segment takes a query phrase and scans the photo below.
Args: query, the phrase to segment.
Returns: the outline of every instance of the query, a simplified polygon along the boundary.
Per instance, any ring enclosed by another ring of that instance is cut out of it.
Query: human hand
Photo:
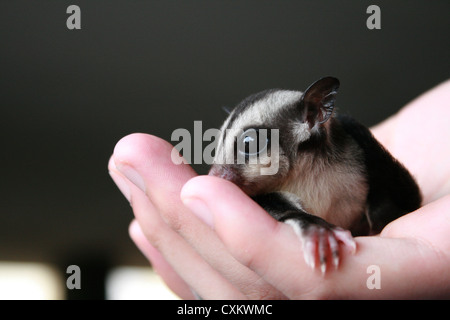
[[[450,220],[447,213],[450,208],[450,185],[450,169],[444,165],[450,157],[448,148],[444,148],[450,129],[445,123],[450,97],[450,82],[447,82],[412,103],[396,115],[374,128],[374,135],[415,175],[424,195],[424,207],[389,224],[379,236],[355,238],[359,248],[356,255],[345,254],[339,270],[322,277],[320,273],[313,272],[304,262],[300,244],[290,227],[271,218],[238,188],[225,180],[207,176],[197,177],[188,165],[174,165],[170,160],[171,145],[156,137],[137,134],[126,137],[117,144],[109,165],[113,178],[132,204],[136,219],[130,226],[131,237],[171,288],[182,298],[192,298],[191,288],[205,299],[345,298],[410,298],[441,297],[449,294],[450,275],[447,271],[450,260],[450,241],[446,240],[450,227]],[[381,273],[381,290],[369,290],[366,285],[367,267],[377,265]]]
[[[184,184],[196,175],[189,165],[176,165],[169,159],[173,147],[168,142],[153,136],[141,134],[133,134],[120,140],[109,163],[109,168],[111,176],[132,206],[136,219],[130,226],[130,235],[140,249],[170,288],[182,298],[194,298],[193,291],[207,299],[240,299],[283,298],[282,294],[262,280],[259,276],[236,260],[228,251],[212,229],[194,215],[185,207],[180,198],[180,193]]]

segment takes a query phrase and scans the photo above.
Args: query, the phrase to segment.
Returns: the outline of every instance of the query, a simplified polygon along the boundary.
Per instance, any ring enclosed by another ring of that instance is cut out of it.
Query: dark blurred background
[[[43,1],[0,1],[0,128],[1,132],[0,221],[0,261],[43,261],[64,267],[70,264],[86,265],[99,274],[112,266],[122,264],[142,265],[147,263],[129,239],[127,229],[132,216],[130,207],[108,176],[107,163],[115,144],[121,137],[134,132],[146,132],[168,139],[175,128],[193,130],[193,120],[203,120],[203,128],[219,127],[225,116],[221,106],[232,106],[251,93],[274,87],[301,90],[323,75],[334,75],[342,81],[337,106],[370,127],[394,113],[418,95],[450,77],[449,4],[448,0],[418,1],[169,1]],[[368,30],[366,7],[376,3],[381,9],[381,30]],[[68,30],[66,8],[74,3],[81,8],[81,30]],[[197,166],[198,173],[205,173],[205,166]]]

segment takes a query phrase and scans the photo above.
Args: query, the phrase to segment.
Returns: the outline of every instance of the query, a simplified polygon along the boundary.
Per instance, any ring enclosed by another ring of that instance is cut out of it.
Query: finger
[[[171,154],[173,147],[167,142],[157,137],[144,134],[132,134],[121,139],[117,144],[114,150],[113,159],[116,168],[120,172],[144,192],[156,207],[164,213],[163,217],[170,224],[175,225],[179,222],[179,218],[176,212],[181,205],[179,198],[179,194],[184,183],[196,175],[195,171],[188,165],[183,163],[176,165],[171,160]]]
[[[203,216],[210,214],[209,219],[217,233],[229,250],[239,261],[259,274],[268,282],[275,286],[288,297],[293,299],[306,298],[357,298],[361,299],[388,298],[400,299],[405,298],[448,297],[450,293],[447,285],[450,281],[450,276],[447,271],[449,258],[448,249],[448,217],[445,213],[450,202],[450,196],[420,209],[413,214],[419,222],[426,222],[421,225],[416,225],[412,235],[406,230],[400,231],[400,224],[410,228],[414,218],[407,218],[412,214],[396,220],[390,231],[383,236],[364,237],[356,238],[359,250],[355,255],[347,252],[343,255],[339,270],[328,275],[324,278],[310,270],[299,253],[300,246],[294,232],[286,225],[276,222],[269,216],[234,185],[224,180],[213,177],[197,177],[188,182],[182,192],[183,199],[195,198],[204,205]],[[439,229],[429,216],[441,215],[437,223],[444,224],[445,228]],[[438,251],[434,242],[439,241]],[[419,233],[423,225],[428,231],[423,230]],[[385,237],[390,233],[393,238]],[[190,208],[196,213],[196,207]],[[422,238],[415,238],[416,233]],[[225,199],[222,194],[230,196]]]
[[[137,221],[138,220],[133,220],[129,228],[129,233],[132,240],[144,255],[151,263],[152,268],[153,268],[171,290],[183,299],[193,299],[195,298],[190,288],[184,280],[178,275],[164,258],[159,251],[150,244],[146,238]]]
[[[238,188],[234,184],[219,178],[208,176],[201,176],[190,180],[184,187],[182,191],[182,198],[193,212],[199,212],[202,218],[208,215],[214,229],[236,259],[257,273],[268,282],[280,289],[288,297],[299,296],[314,289],[308,286],[312,283],[308,278],[320,276],[310,270],[303,257],[300,241],[288,225],[277,222]],[[197,205],[202,202],[202,207]]]
[[[184,164],[178,165],[171,162],[171,154],[173,147],[167,142],[156,137],[140,134],[135,134],[124,138],[116,146],[113,157],[115,164],[121,172],[131,180],[140,190],[144,191],[155,209],[170,228],[183,237],[209,265],[246,295],[251,298],[261,298],[258,293],[275,291],[276,296],[279,297],[279,293],[266,283],[252,271],[238,262],[227,250],[214,232],[186,208],[179,198],[182,186],[196,174],[189,166]],[[144,229],[144,225],[140,220],[140,225]],[[164,252],[157,246],[158,250]],[[274,297],[273,294],[267,297]]]
[[[191,288],[202,297],[209,299],[243,299],[244,297],[240,291],[236,289],[233,285],[207,263],[181,236],[170,228],[160,216],[156,209],[147,197],[140,189],[130,182],[111,166],[110,170],[115,176],[115,181],[117,181],[119,176],[122,180],[121,184],[128,184],[133,211],[145,237],[161,254],[167,262],[180,277]]]
[[[132,240],[144,255],[150,262],[154,270],[160,275],[163,280],[171,290],[183,299],[193,299],[195,298],[190,288],[184,281],[173,269],[162,256],[157,249],[152,246],[146,238],[139,225],[137,220],[133,220],[129,227],[129,233]],[[127,200],[131,203],[131,192],[130,188],[123,178],[116,171],[114,167],[114,163],[110,163],[108,167],[111,168],[109,173],[116,184]]]
[[[133,220],[129,227],[129,233],[132,240],[144,255],[150,262],[154,270],[160,275],[163,280],[171,290],[183,299],[193,299],[194,297],[190,288],[185,282],[173,269],[162,256],[157,249],[152,246],[145,236],[141,229],[137,220]],[[125,180],[116,170],[112,157],[108,166],[111,177],[125,197],[131,204],[131,190],[128,184]]]

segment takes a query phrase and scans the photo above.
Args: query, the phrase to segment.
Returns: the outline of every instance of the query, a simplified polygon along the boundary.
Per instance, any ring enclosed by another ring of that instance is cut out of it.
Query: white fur
[[[280,90],[271,93],[262,99],[257,101],[245,109],[245,111],[238,115],[228,130],[225,141],[223,139],[225,130],[229,127],[230,118],[236,111],[234,109],[222,126],[217,148],[216,160],[221,159],[225,159],[225,157],[232,157],[234,150],[234,140],[236,136],[242,133],[242,129],[250,124],[257,126],[263,125],[282,111],[282,109],[291,105],[300,99],[303,93],[299,91]],[[306,140],[310,136],[308,136],[304,126],[300,125],[297,130],[299,131],[301,138]]]
[[[236,118],[233,124],[233,128],[242,128],[251,123],[255,125],[262,125],[280,113],[282,109],[294,103],[300,99],[302,95],[302,92],[294,91],[281,90],[268,94],[265,98],[255,102],[254,104],[250,106]]]
[[[300,143],[309,139],[311,135],[311,132],[309,128],[309,124],[305,122],[306,123],[301,123],[295,122],[293,125],[292,129],[293,135],[297,137],[298,139],[297,143]]]

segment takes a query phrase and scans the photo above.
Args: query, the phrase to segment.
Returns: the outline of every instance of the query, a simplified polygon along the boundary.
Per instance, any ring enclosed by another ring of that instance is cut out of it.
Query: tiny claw
[[[322,275],[325,276],[329,264],[333,266],[335,270],[338,269],[340,262],[340,241],[345,246],[350,248],[352,254],[356,253],[356,244],[350,232],[341,228],[331,225],[325,225],[312,223],[306,226],[299,225],[297,221],[293,219],[291,219],[284,221],[293,227],[294,231],[300,239],[303,245],[303,253],[306,264],[314,270],[316,266],[316,261],[318,262]]]
[[[320,264],[321,271],[323,275],[325,274],[327,267],[327,263],[328,245],[329,247],[328,241],[328,237],[326,234],[328,231],[325,229],[321,228],[320,230],[319,228],[319,248],[318,252]]]
[[[350,251],[352,255],[356,253],[357,246],[356,248],[356,243],[350,232],[350,231],[342,229],[343,228],[334,228],[333,232],[336,238],[345,244],[345,245],[351,249]]]
[[[332,262],[335,270],[336,269],[337,269],[339,265],[339,245],[337,241],[334,236],[330,235],[328,235],[328,240],[330,248],[332,255]]]
[[[327,265],[326,263],[322,263],[321,266],[321,270],[322,276],[325,276]]]
[[[314,270],[316,265],[316,260],[318,261],[321,273],[325,277],[329,262],[333,266],[335,270],[338,269],[340,262],[340,247],[339,242],[342,242],[343,245],[349,247],[352,254],[356,253],[356,243],[352,237],[351,233],[349,231],[339,228],[327,228],[315,226],[312,226],[302,233],[302,238],[305,261]]]
[[[316,241],[312,240],[314,241],[304,241],[303,244],[304,242],[303,248],[305,261],[309,267],[310,266],[314,271],[315,267],[315,260],[317,245],[316,246]]]

